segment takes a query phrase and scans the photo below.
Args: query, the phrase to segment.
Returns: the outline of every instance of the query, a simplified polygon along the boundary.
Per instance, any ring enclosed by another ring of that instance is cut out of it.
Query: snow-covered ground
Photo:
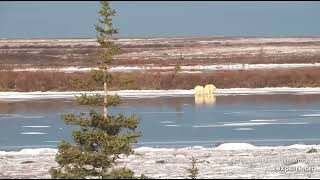
[[[199,146],[184,148],[157,148],[141,147],[135,149],[135,154],[128,157],[122,157],[119,161],[119,167],[125,166],[134,170],[137,175],[142,173],[153,178],[186,178],[187,174],[185,169],[191,166],[190,159],[193,155],[198,160],[196,165],[199,169],[199,173],[198,178],[320,178],[320,173],[319,169],[320,161],[320,157],[318,152],[308,153],[311,148],[319,149],[320,145],[299,145],[268,147],[257,147],[253,145],[244,143],[226,143],[217,147],[207,148]],[[25,149],[17,152],[8,152],[0,151],[0,178],[50,178],[48,171],[51,167],[56,167],[57,165],[54,159],[57,149]]]
[[[294,63],[290,64],[230,64],[208,65],[203,65],[185,66],[181,66],[181,70],[184,72],[204,70],[216,71],[221,70],[243,70],[266,69],[278,69],[299,68],[316,67],[320,67],[320,63],[299,63],[295,64]],[[172,66],[121,66],[117,66],[115,67],[111,67],[110,70],[112,72],[130,72],[134,71],[155,70],[172,70],[176,67]],[[69,73],[76,72],[88,72],[92,69],[96,69],[98,68],[82,67],[65,67],[63,68],[18,68],[11,70],[14,71],[50,71],[65,72]]]
[[[274,88],[270,87],[264,88],[239,88],[221,89],[217,89],[215,93],[214,92],[215,96],[238,95],[254,95],[263,94],[294,94],[298,95],[311,94],[320,94],[320,87],[315,88],[309,87],[301,88],[279,87]],[[104,91],[85,91],[77,92],[73,91],[63,92],[43,92],[38,91],[34,92],[0,92],[0,100],[29,99],[36,99],[59,98],[73,98],[82,94],[92,95],[93,94],[102,94]],[[176,90],[131,90],[109,91],[111,95],[117,94],[122,97],[137,97],[135,98],[144,97],[149,97],[172,96],[185,96],[194,95],[195,93],[193,89],[189,90],[178,89]]]

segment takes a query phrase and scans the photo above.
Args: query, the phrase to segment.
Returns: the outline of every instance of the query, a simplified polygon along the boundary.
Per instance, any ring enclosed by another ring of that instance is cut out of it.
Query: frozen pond
[[[258,145],[280,145],[303,144],[320,144],[319,132],[320,128],[320,94],[314,94],[296,95],[292,94],[271,94],[267,95],[233,95],[202,98],[196,98],[192,95],[188,95],[177,97],[129,98],[124,98],[124,102],[121,106],[111,109],[111,113],[121,112],[127,115],[135,113],[141,117],[140,131],[144,134],[139,140],[138,146],[163,147],[182,147],[199,145],[204,146],[216,146],[221,143],[232,142],[243,142]],[[0,150],[17,150],[27,148],[41,148],[46,147],[55,148],[61,139],[70,140],[72,127],[66,126],[60,116],[65,113],[78,112],[87,108],[77,106],[73,99],[51,99],[23,100],[16,99],[12,101],[0,100]]]

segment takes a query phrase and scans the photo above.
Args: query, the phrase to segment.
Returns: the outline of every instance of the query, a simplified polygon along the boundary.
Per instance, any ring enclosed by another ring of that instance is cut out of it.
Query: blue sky
[[[140,1],[135,2],[131,1],[111,1],[112,7],[117,11],[117,15],[114,19],[114,23],[116,27],[120,28],[120,34],[117,36],[132,37],[201,36],[299,36],[315,36],[320,35],[320,25],[319,21],[320,13],[320,2],[313,1],[307,2],[278,2],[274,1],[266,2],[239,2],[223,1],[219,2],[215,1],[191,1],[181,2],[160,1],[156,2]],[[97,12],[100,7],[99,1],[91,1],[67,2],[60,1],[44,2],[0,2],[0,38],[95,38],[95,32],[94,26],[98,17]]]

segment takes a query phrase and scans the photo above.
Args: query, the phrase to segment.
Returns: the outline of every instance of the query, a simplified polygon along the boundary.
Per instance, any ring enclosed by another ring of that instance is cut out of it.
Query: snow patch
[[[319,117],[320,115],[320,114],[304,114],[306,115],[302,115],[300,116],[309,117]]]
[[[173,121],[162,121],[159,123],[163,124],[167,124],[174,123]]]
[[[208,65],[199,65],[185,66],[181,66],[182,73],[200,73],[204,70],[208,71],[209,70],[213,71],[226,70],[243,70],[266,69],[280,69],[295,68],[316,67],[320,67],[320,63],[292,63],[288,64],[230,64]],[[165,66],[159,67],[161,66],[115,66],[110,68],[110,72],[130,72],[135,71],[156,70],[174,70],[175,66]],[[96,70],[99,68],[95,67],[64,67],[62,68],[17,68],[12,70],[15,71],[49,71],[68,72],[66,73],[77,72],[90,72],[92,68]]]
[[[0,155],[34,155],[51,154],[55,154],[59,151],[57,149],[49,148],[37,148],[33,149],[23,149],[19,151],[10,151],[8,152],[4,151],[0,151]]]
[[[249,120],[252,122],[273,122],[278,121],[274,119],[266,120],[260,120],[256,119],[258,120]]]
[[[36,155],[39,154],[48,154],[57,153],[57,149],[46,148],[43,148],[39,149],[24,149],[20,151],[19,152],[19,153],[24,154]]]
[[[169,124],[168,125],[164,125],[164,126],[171,127],[179,127],[181,125]]]
[[[165,152],[177,150],[173,148],[158,148],[144,147],[140,147],[133,150],[136,152]]]
[[[266,125],[273,124],[271,123],[227,123],[229,124],[224,124],[221,126],[253,126]]]
[[[23,126],[21,127],[28,128],[48,128],[52,126]]]
[[[19,134],[26,135],[41,135],[46,134],[48,133],[36,132],[23,132]]]
[[[257,149],[257,147],[253,145],[246,143],[224,143],[226,144],[222,144],[215,148],[215,150],[244,150]]]
[[[255,129],[252,128],[236,128],[233,130],[242,131],[250,131]]]

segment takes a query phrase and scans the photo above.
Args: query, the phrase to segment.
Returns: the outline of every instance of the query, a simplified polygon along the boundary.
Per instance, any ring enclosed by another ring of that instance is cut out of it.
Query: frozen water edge
[[[190,157],[193,156],[199,161],[196,165],[199,169],[199,178],[316,178],[320,177],[319,167],[320,163],[320,158],[319,153],[306,153],[309,149],[314,148],[319,149],[320,145],[303,145],[279,146],[270,147],[264,146],[258,147],[250,144],[242,143],[226,143],[214,148],[206,148],[199,146],[184,148],[160,148],[140,147],[135,150],[135,154],[128,157],[122,157],[119,161],[119,167],[125,166],[132,169],[138,175],[142,173],[153,178],[186,178],[186,173],[185,168],[190,167]],[[54,160],[56,149],[26,149],[16,152],[0,152],[0,178],[50,178],[48,171],[51,167],[58,166]],[[289,167],[291,171],[277,171],[276,167]],[[293,169],[297,167],[305,168],[303,170]]]
[[[256,95],[263,94],[261,95],[268,94],[295,94],[299,95],[310,94],[320,94],[320,87],[314,88],[309,87],[301,88],[279,87],[274,88],[270,87],[263,88],[240,88],[220,89],[216,89],[215,96],[240,95]],[[76,91],[56,92],[50,91],[44,92],[37,91],[35,92],[0,92],[0,100],[28,99],[38,99],[61,98],[73,98],[82,94],[102,94],[102,91],[88,91],[74,92]],[[194,95],[194,89],[189,90],[179,89],[175,90],[127,90],[113,91],[109,91],[109,94],[117,94],[122,97],[134,97],[138,98],[149,97],[174,96],[185,96]]]
[[[210,70],[214,71],[225,70],[244,70],[267,69],[281,69],[296,68],[319,67],[320,63],[291,63],[289,64],[226,64],[204,65],[181,66],[181,70],[185,71],[186,73],[190,73],[190,71],[195,70]],[[12,70],[15,71],[29,71],[33,72],[40,71],[45,71],[45,72],[49,71],[64,72],[68,73],[77,72],[90,72],[92,68],[93,69],[98,69],[95,67],[65,67],[61,68],[17,68]],[[111,73],[112,72],[131,72],[135,71],[156,70],[174,70],[175,66],[119,66],[115,66],[110,68]]]

